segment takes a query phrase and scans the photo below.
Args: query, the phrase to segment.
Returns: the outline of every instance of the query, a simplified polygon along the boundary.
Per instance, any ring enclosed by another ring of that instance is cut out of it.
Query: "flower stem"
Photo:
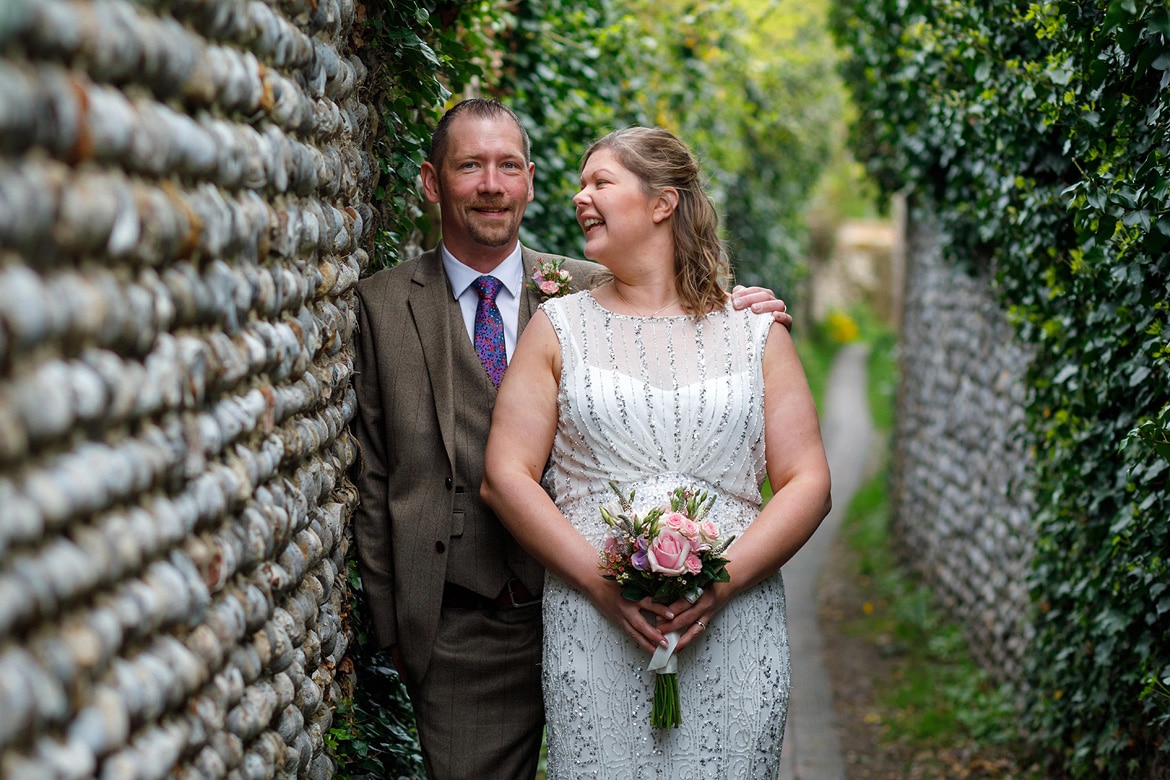
[[[676,673],[661,673],[656,675],[651,717],[651,725],[656,728],[672,728],[682,724],[679,696],[678,679]]]

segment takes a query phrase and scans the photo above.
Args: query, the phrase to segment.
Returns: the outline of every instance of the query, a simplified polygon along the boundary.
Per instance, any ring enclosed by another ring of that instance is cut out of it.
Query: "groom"
[[[362,452],[353,476],[361,499],[352,521],[360,571],[379,645],[390,650],[414,706],[426,770],[431,780],[530,780],[536,773],[544,720],[540,678],[542,569],[510,536],[478,496],[498,374],[541,298],[526,285],[541,260],[562,259],[573,290],[586,289],[596,264],[536,252],[518,243],[520,220],[535,194],[528,136],[513,112],[496,101],[469,99],[452,106],[436,127],[422,177],[425,198],[441,207],[441,246],[362,280],[356,287],[358,330],[355,347],[357,414],[353,427]],[[736,295],[737,308],[752,305],[787,325],[792,321],[769,291],[754,289]]]

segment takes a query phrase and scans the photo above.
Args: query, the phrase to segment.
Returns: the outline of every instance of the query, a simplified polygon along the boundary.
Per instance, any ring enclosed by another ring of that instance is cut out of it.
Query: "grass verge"
[[[888,470],[886,464],[853,496],[840,532],[850,552],[861,608],[848,613],[841,631],[868,644],[881,660],[882,675],[874,681],[874,700],[865,715],[865,721],[879,729],[879,746],[902,758],[904,777],[995,778],[1040,779],[1038,770],[1020,768],[1027,764],[1016,729],[1017,721],[1009,691],[994,685],[987,674],[971,660],[961,626],[947,619],[936,606],[932,589],[901,564],[892,546],[887,488]],[[873,326],[862,317],[862,330],[870,347],[868,396],[875,427],[884,436],[892,430],[897,375],[896,340],[893,334]]]

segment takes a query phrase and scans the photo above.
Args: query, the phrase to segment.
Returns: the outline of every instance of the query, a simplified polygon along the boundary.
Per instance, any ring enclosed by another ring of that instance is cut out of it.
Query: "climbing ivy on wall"
[[[380,173],[372,198],[378,213],[373,266],[392,265],[417,251],[420,239],[432,231],[431,221],[420,200],[417,177],[428,150],[431,132],[453,94],[461,93],[490,76],[483,65],[490,61],[493,29],[501,12],[489,2],[439,3],[415,0],[374,0],[366,6],[366,23],[358,42],[358,54],[369,70],[367,82],[368,99],[377,113],[380,131],[370,154]]]
[[[1170,11],[1164,3],[1118,0],[1011,3],[932,0],[836,1],[834,32],[849,54],[843,71],[862,115],[853,130],[852,145],[887,193],[906,189],[940,219],[954,262],[992,266],[1004,303],[1036,357],[1029,378],[1028,420],[1035,447],[1039,508],[1032,588],[1036,611],[1026,730],[1055,770],[1072,777],[1146,778],[1170,768],[1170,541],[1170,251]]]
[[[530,133],[533,159],[537,167],[535,201],[529,205],[522,228],[522,240],[530,246],[579,257],[583,241],[571,200],[579,188],[578,163],[589,144],[610,130],[624,125],[649,123],[636,100],[647,65],[635,37],[638,31],[636,21],[610,0],[525,0],[510,7],[497,42],[501,67],[490,93],[515,110]]]

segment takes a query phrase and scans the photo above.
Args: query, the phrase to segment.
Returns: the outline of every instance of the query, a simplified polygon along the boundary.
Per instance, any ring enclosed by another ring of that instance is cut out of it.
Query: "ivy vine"
[[[1034,349],[1027,414],[1036,452],[1037,542],[1031,582],[1036,612],[1028,688],[1027,732],[1053,769],[1073,778],[1146,778],[1170,767],[1170,331],[1170,181],[1165,174],[1170,145],[1170,13],[1165,3],[1119,0],[1012,3],[946,0],[837,0],[834,33],[849,53],[843,71],[861,111],[852,136],[854,148],[887,193],[906,191],[938,216],[955,263],[990,264],[1021,338]]]

